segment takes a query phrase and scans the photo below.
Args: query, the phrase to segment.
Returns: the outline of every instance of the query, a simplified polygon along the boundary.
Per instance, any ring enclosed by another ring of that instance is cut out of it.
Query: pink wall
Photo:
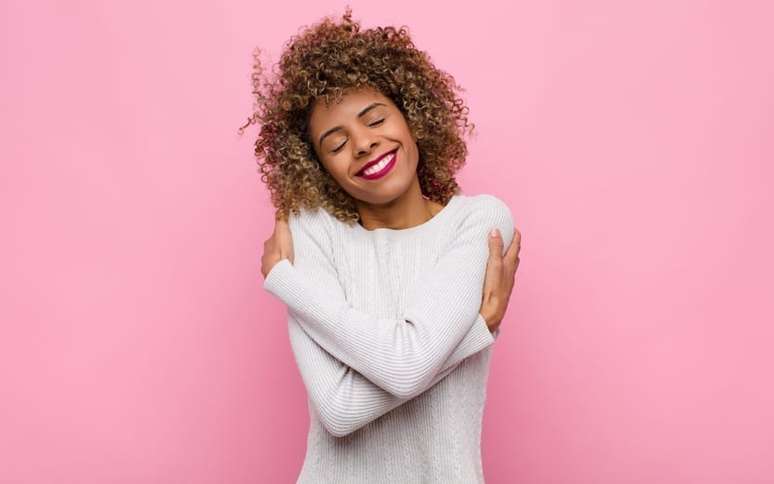
[[[516,291],[493,360],[482,444],[488,483],[669,483],[736,484],[774,482],[773,288],[774,66],[771,3],[702,1],[662,2],[573,1],[427,4],[398,0],[384,3],[350,2],[363,25],[408,24],[418,45],[464,86],[478,130],[461,182],[468,193],[492,192],[507,201],[525,238]],[[304,390],[288,345],[283,305],[261,289],[260,251],[272,228],[272,211],[252,157],[254,129],[241,139],[235,132],[251,109],[249,74],[252,47],[260,44],[276,62],[282,44],[303,25],[342,11],[345,3],[235,2],[228,6],[190,2],[16,2],[2,4],[2,175],[0,179],[0,483],[226,483],[293,482],[304,455],[307,421]]]

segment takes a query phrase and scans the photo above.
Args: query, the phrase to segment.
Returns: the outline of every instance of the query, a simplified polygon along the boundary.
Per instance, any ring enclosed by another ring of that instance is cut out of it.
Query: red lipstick
[[[355,174],[367,180],[371,180],[380,178],[387,174],[395,165],[397,158],[397,148],[390,151],[367,163]],[[376,165],[380,165],[380,169],[375,172],[365,173],[367,170]]]

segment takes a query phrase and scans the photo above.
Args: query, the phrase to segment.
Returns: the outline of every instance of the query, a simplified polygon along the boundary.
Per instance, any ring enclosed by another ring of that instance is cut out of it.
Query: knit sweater
[[[264,280],[263,288],[280,299],[287,307],[290,344],[307,393],[310,421],[305,459],[296,483],[484,483],[480,449],[481,429],[491,349],[499,330],[492,335],[479,311],[489,251],[488,232],[495,227],[501,231],[505,252],[512,239],[514,227],[509,207],[497,197],[487,194],[469,196],[458,192],[438,213],[422,224],[405,229],[380,228],[369,230],[358,224],[346,225],[321,208],[290,215],[288,221],[294,248],[294,263],[285,258],[275,264]]]

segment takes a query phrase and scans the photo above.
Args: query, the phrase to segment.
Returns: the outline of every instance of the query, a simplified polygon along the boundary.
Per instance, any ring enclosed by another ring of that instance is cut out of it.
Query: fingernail
[[[496,237],[498,234],[498,230],[499,229],[495,228],[490,231],[490,237]]]

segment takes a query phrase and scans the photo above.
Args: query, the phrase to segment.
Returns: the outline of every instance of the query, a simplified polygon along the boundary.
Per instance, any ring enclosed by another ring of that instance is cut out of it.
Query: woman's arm
[[[340,284],[332,257],[325,219],[321,211],[307,212],[303,222],[293,215],[288,219],[293,239],[296,267],[284,258],[274,265],[264,281],[264,288],[285,302],[304,331],[331,355],[375,384],[397,397],[410,398],[422,392],[445,368],[445,363],[468,333],[473,333],[477,344],[469,346],[476,353],[494,341],[486,325],[479,316],[488,249],[487,234],[491,228],[499,227],[505,246],[509,245],[513,235],[513,224],[508,206],[494,196],[484,194],[479,206],[468,215],[458,228],[457,235],[444,252],[433,269],[421,277],[401,319],[374,317],[349,305]]]
[[[309,336],[291,311],[288,316],[288,331],[292,350],[313,409],[326,430],[334,436],[341,437],[351,433],[408,401],[414,397],[398,397],[384,390],[328,353]],[[428,389],[447,376],[476,347],[475,339],[468,343],[461,343],[445,363],[443,369],[426,385]],[[496,338],[499,329],[493,334]]]

